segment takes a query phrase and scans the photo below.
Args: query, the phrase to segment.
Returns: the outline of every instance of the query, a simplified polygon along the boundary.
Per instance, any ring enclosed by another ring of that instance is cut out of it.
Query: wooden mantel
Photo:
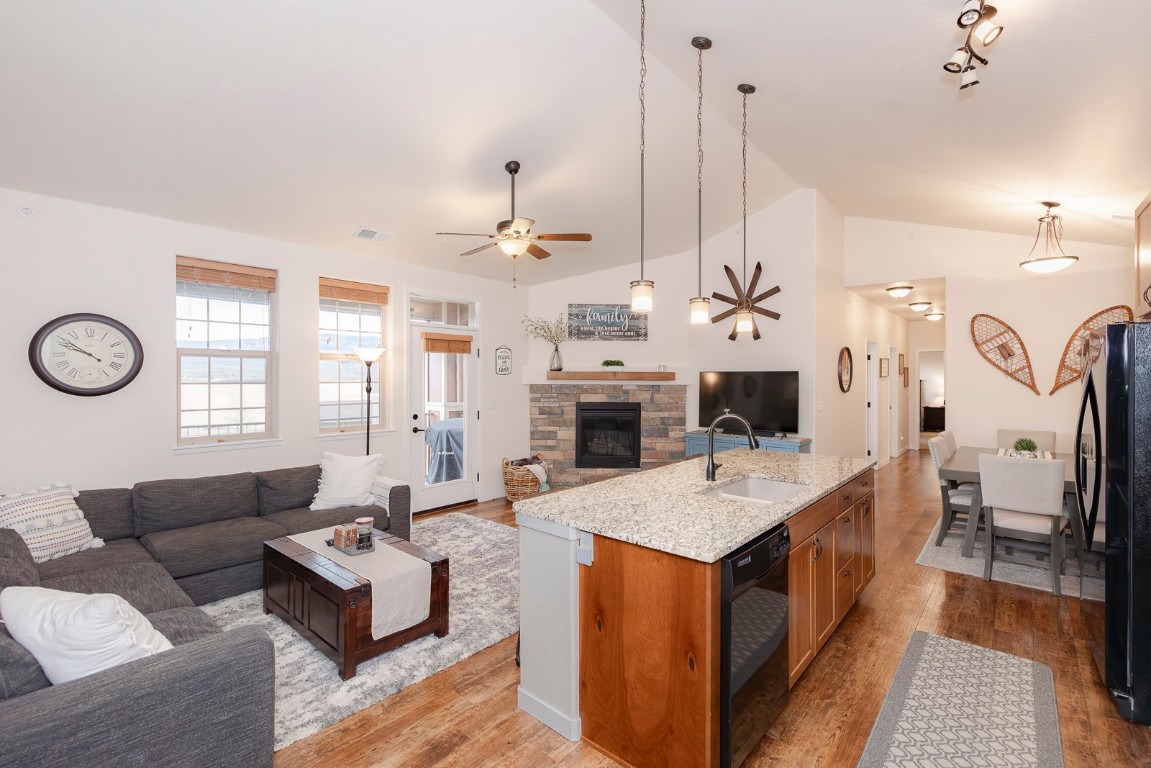
[[[578,380],[638,381],[674,381],[676,375],[674,371],[661,372],[657,371],[615,371],[597,370],[575,371],[549,371],[546,376],[549,381]]]

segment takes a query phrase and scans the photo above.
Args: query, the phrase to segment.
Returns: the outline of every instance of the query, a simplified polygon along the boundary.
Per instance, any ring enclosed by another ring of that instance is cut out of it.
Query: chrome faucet
[[[724,409],[724,413],[713,420],[708,430],[708,442],[706,476],[706,481],[716,481],[716,469],[723,465],[715,463],[714,456],[714,434],[717,425],[726,419],[734,419],[741,423],[746,429],[748,438],[748,448],[753,449],[759,448],[759,443],[749,422],[743,417],[732,412],[728,409]]]

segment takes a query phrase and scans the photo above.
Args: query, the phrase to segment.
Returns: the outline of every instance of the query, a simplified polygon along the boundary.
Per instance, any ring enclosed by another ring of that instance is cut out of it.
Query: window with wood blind
[[[387,410],[379,405],[386,402],[391,383],[385,355],[371,366],[372,389],[369,400],[366,390],[367,365],[356,355],[359,348],[383,348],[389,287],[321,277],[319,281],[319,427],[322,434],[365,430],[369,424],[373,427],[387,427]]]
[[[177,443],[185,445],[208,444],[275,437],[272,401],[274,374],[274,323],[276,270],[181,257],[177,257],[175,330],[178,367],[178,414]]]

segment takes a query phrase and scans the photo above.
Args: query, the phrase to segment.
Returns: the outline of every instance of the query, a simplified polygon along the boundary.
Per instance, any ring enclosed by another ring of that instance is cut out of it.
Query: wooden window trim
[[[211,261],[182,256],[176,256],[176,276],[178,280],[214,285],[233,286],[274,292],[276,287],[276,270]]]
[[[323,277],[319,277],[319,296],[323,299],[341,300],[372,304],[387,305],[390,291],[388,286],[369,284]]]

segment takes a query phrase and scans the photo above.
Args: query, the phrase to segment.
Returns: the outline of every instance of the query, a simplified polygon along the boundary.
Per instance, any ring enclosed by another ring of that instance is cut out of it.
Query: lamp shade
[[[529,244],[527,240],[513,239],[500,240],[498,246],[507,256],[517,257],[527,251]]]
[[[901,298],[907,296],[913,289],[913,287],[908,285],[898,285],[886,289],[887,293],[894,298]]]
[[[1029,259],[1021,262],[1019,266],[1024,269],[1036,273],[1051,273],[1056,272],[1071,266],[1078,261],[1078,257],[1063,254],[1065,255],[1034,259]]]
[[[981,19],[983,12],[983,5],[982,0],[965,0],[960,14],[957,20],[957,25],[961,28],[969,28]]]
[[[989,46],[996,41],[1003,31],[1003,26],[994,24],[994,19],[997,14],[997,9],[993,6],[988,5],[984,9],[982,15],[972,31],[972,36],[978,40],[985,47]]]
[[[653,298],[654,282],[649,280],[638,280],[630,282],[631,290],[631,309],[634,312],[645,313],[651,312],[653,307]]]
[[[753,313],[749,310],[744,310],[736,313],[736,327],[735,329],[737,333],[752,333],[754,326]]]
[[[1061,242],[1062,232],[1062,217],[1051,211],[1061,204],[1054,202],[1046,201],[1042,203],[1047,209],[1046,213],[1038,219],[1038,227],[1035,241],[1027,259],[1020,263],[1020,267],[1034,273],[1050,273],[1060,271],[1078,262],[1078,257],[1067,254],[1063,251]],[[1041,256],[1036,252],[1041,239],[1045,243]]]
[[[706,297],[693,297],[690,301],[690,318],[691,324],[702,325],[706,325],[710,323],[710,298]]]
[[[974,65],[968,64],[961,72],[960,91],[979,84],[978,74]]]
[[[926,320],[934,322],[939,322],[944,316],[943,312],[933,311],[928,313],[924,316]]]
[[[958,48],[951,58],[942,66],[946,71],[952,73],[960,73],[967,59],[968,53],[966,48]]]
[[[909,308],[916,312],[922,312],[930,308],[931,304],[928,302],[919,301],[917,302],[913,302],[909,304]]]
[[[375,347],[362,347],[356,349],[355,353],[360,360],[366,363],[371,363],[377,361],[385,350],[383,348]]]

